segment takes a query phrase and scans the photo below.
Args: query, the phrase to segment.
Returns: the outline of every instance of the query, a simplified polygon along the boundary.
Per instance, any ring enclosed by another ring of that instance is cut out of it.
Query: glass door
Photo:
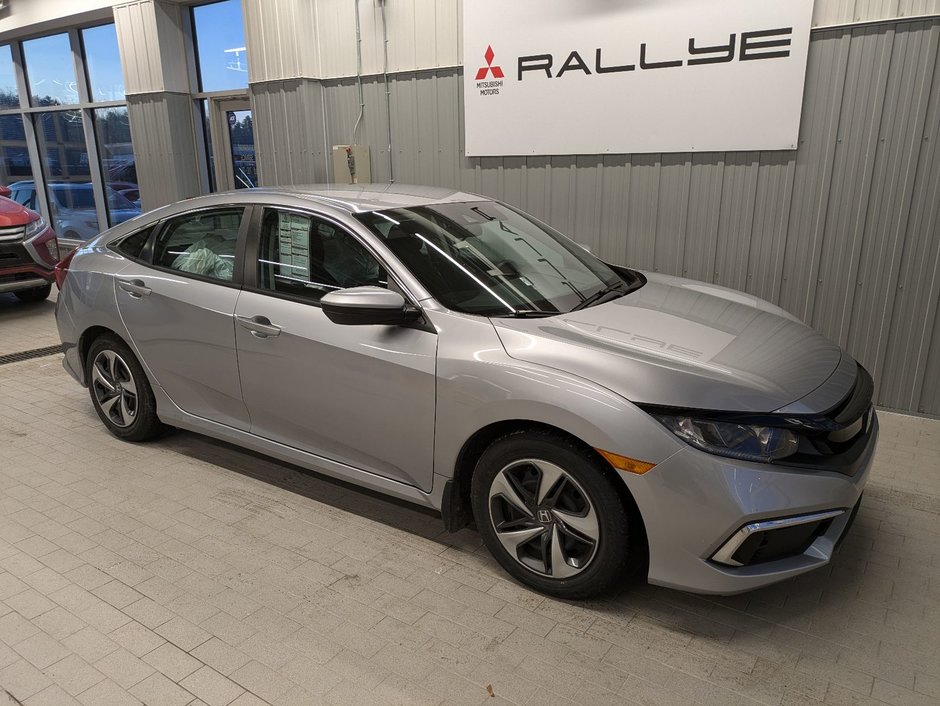
[[[245,98],[210,98],[209,103],[210,107],[209,126],[211,146],[209,150],[211,155],[210,166],[214,173],[216,190],[221,191],[259,186],[258,182],[252,116],[249,100]]]

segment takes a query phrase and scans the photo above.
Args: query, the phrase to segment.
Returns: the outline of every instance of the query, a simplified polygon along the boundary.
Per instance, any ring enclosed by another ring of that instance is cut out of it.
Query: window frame
[[[183,278],[241,290],[245,288],[244,278],[246,254],[247,231],[253,219],[253,213],[256,208],[254,204],[236,203],[228,203],[201,207],[170,215],[136,229],[108,243],[107,247],[125,259],[157,271],[175,275]],[[178,219],[205,212],[231,209],[236,208],[244,209],[236,238],[235,255],[232,280],[228,281],[175,269],[155,264],[153,260],[154,247],[157,240],[170,223]],[[123,253],[116,249],[124,240],[148,228],[153,230],[141,251],[142,258],[134,258]]]
[[[47,184],[56,179],[48,179],[44,171],[44,160],[39,148],[39,137],[36,125],[38,113],[65,111],[77,111],[81,113],[86,152],[89,158],[89,180],[92,184],[95,201],[95,208],[100,232],[110,228],[104,177],[101,167],[100,156],[94,122],[94,110],[112,107],[127,107],[127,100],[105,101],[92,101],[81,34],[81,30],[114,23],[113,17],[71,26],[66,28],[33,33],[2,42],[11,48],[20,107],[0,109],[0,115],[17,115],[23,120],[26,144],[32,170],[32,177],[36,190],[36,209],[48,223],[54,224]],[[57,34],[68,34],[79,98],[78,103],[56,106],[33,106],[23,48],[23,42]]]
[[[265,210],[281,211],[318,219],[339,229],[359,243],[379,264],[386,272],[390,280],[394,281],[396,289],[388,288],[392,291],[398,291],[403,297],[408,305],[423,311],[416,297],[405,285],[393,266],[389,265],[388,259],[380,253],[364,238],[346,223],[335,217],[312,208],[292,206],[282,206],[265,203],[255,205],[246,248],[246,255],[250,256],[253,267],[244,267],[244,290],[259,294],[318,308],[322,308],[321,301],[264,288],[259,285],[258,270],[261,252],[261,230]]]

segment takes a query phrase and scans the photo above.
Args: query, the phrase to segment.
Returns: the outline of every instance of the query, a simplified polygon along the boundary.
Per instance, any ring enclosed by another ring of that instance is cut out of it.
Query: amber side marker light
[[[646,462],[620,455],[600,449],[596,449],[615,469],[640,475],[644,474],[654,468],[656,464]]]

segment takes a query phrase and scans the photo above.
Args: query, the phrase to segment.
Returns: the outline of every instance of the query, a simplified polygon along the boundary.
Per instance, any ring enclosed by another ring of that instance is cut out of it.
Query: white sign
[[[813,4],[810,0],[474,0],[464,0],[465,147],[467,156],[540,155],[795,149],[797,144]]]

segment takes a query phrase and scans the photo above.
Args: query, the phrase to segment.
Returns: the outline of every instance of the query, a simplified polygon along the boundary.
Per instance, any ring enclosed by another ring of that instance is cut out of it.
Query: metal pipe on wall
[[[359,113],[351,134],[349,142],[350,145],[355,144],[356,136],[364,115],[364,106],[365,108],[362,79],[362,46],[360,12],[359,10],[360,0],[355,0],[355,25],[357,56],[357,69],[356,73],[359,105]]]
[[[390,94],[388,79],[388,42],[389,44],[385,8],[385,4],[386,0],[378,0],[381,6],[381,14],[383,30],[384,55],[383,72],[383,77],[385,89],[386,113],[388,149],[389,183],[394,183],[395,179],[394,172],[394,161],[392,151],[392,136],[391,117]]]

